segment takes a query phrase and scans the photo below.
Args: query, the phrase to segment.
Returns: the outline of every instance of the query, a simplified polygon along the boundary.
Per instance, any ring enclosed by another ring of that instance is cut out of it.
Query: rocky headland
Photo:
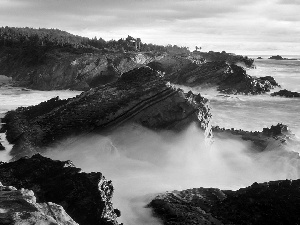
[[[148,128],[158,130],[170,130],[179,131],[184,129],[194,121],[205,130],[211,117],[208,101],[199,94],[195,95],[191,92],[185,94],[182,90],[171,87],[161,75],[149,67],[142,67],[125,73],[115,82],[106,85],[102,87],[95,88],[81,94],[74,98],[63,100],[56,98],[43,102],[38,105],[25,108],[21,107],[14,111],[8,112],[3,120],[6,124],[2,127],[2,132],[6,130],[7,140],[15,145],[10,153],[17,158],[26,155],[32,155],[38,152],[42,152],[44,148],[68,136],[90,133],[104,133],[109,131],[126,123],[136,123]]]
[[[298,92],[294,92],[284,89],[285,90],[281,90],[277,92],[272,93],[271,96],[280,96],[290,98],[298,97],[296,98],[300,97],[300,93]]]
[[[0,47],[0,73],[13,78],[13,81],[15,85],[33,89],[44,90],[72,89],[75,90],[88,90],[91,88],[107,84],[116,80],[124,73],[148,63],[155,59],[155,56],[145,53],[132,52],[130,53],[123,53],[119,52],[113,53],[98,52],[77,54],[72,52],[67,52],[55,50],[49,50],[47,53],[48,57],[43,63],[28,65],[23,58],[18,58],[17,56],[18,52],[7,55]]]
[[[117,218],[120,214],[119,210],[113,208],[111,200],[113,195],[114,189],[111,181],[107,180],[100,172],[90,173],[86,173],[75,167],[71,161],[57,161],[46,158],[40,155],[35,155],[30,158],[22,158],[15,162],[5,163],[0,162],[0,181],[3,186],[0,186],[0,224],[21,224],[16,221],[22,221],[22,225],[25,221],[30,221],[30,224],[76,224],[93,225],[98,224],[113,225],[117,225]]]
[[[264,183],[255,183],[248,187],[240,189],[236,191],[222,190],[214,188],[195,188],[182,191],[174,191],[165,193],[158,196],[150,202],[149,207],[153,208],[155,215],[163,220],[164,225],[216,224],[220,225],[225,224],[239,224],[243,225],[258,224],[299,224],[300,220],[299,212],[300,198],[300,180],[281,180],[279,181],[272,181]]]

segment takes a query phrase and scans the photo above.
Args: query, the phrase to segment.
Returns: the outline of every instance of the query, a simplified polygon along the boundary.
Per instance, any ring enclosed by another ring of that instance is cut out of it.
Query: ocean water
[[[139,225],[162,224],[159,220],[153,217],[150,209],[145,207],[155,195],[162,192],[198,187],[214,187],[228,189],[235,189],[250,185],[254,182],[263,182],[271,180],[300,178],[300,167],[295,159],[285,157],[280,151],[276,151],[252,154],[249,150],[249,143],[236,140],[228,140],[216,139],[212,146],[206,146],[203,131],[192,125],[185,131],[179,134],[170,132],[154,132],[138,126],[133,125],[118,129],[113,134],[106,136],[94,135],[78,139],[74,137],[63,141],[47,151],[47,156],[61,160],[72,160],[76,166],[87,172],[96,171],[102,172],[107,178],[112,180],[115,190],[113,199],[114,207],[119,208],[123,214],[118,221],[127,224]],[[279,97],[271,97],[269,93],[257,96],[239,95],[221,95],[214,89],[193,89],[194,92],[199,92],[210,100],[210,104],[213,117],[212,124],[222,127],[255,131],[279,123],[287,124],[294,133],[300,136],[300,99],[291,99]],[[299,61],[292,61],[261,60],[256,62],[256,69],[248,70],[248,74],[255,76],[273,76],[283,88],[295,91],[300,90],[299,73]],[[63,91],[56,91],[44,92],[8,87],[0,87],[0,113],[4,113],[19,106],[33,105],[56,96],[63,98],[73,97],[81,92]],[[0,160],[9,160],[8,151],[0,153]],[[180,87],[188,91],[188,87]]]

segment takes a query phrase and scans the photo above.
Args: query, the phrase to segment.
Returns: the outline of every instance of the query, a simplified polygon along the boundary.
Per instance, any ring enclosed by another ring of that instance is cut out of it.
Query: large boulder
[[[30,158],[22,158],[17,161],[8,163],[0,163],[0,181],[5,186],[13,186],[19,189],[23,188],[32,190],[35,194],[38,203],[43,202],[52,202],[54,208],[60,209],[55,204],[62,206],[67,213],[79,224],[92,225],[98,224],[113,225],[118,225],[116,220],[117,216],[116,211],[113,207],[111,202],[114,189],[111,181],[107,180],[100,172],[94,173],[87,173],[81,172],[81,169],[75,167],[71,161],[57,161],[46,158],[40,155],[35,155]],[[28,206],[28,215],[36,210]],[[3,199],[0,197],[0,205],[3,204]],[[13,210],[13,204],[11,207],[7,206],[9,210]],[[33,199],[33,193],[29,194]],[[17,192],[18,195],[22,193]]]

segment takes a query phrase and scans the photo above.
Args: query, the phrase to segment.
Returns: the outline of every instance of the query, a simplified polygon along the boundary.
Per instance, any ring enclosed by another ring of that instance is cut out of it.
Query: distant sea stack
[[[264,59],[262,57],[258,57],[257,59]]]
[[[284,89],[285,90],[281,90],[277,92],[272,93],[271,96],[280,96],[290,98],[294,98],[294,97],[298,98],[300,97],[300,93],[298,92],[294,92]]]
[[[274,56],[269,57],[269,59],[280,60],[298,60],[295,58],[290,58],[292,59],[288,58],[283,58],[282,56],[278,55]]]

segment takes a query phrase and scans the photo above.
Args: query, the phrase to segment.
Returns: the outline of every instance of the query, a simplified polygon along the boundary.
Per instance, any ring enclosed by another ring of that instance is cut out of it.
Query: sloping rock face
[[[94,87],[115,81],[121,74],[151,62],[155,58],[149,54],[137,53],[90,53],[78,54],[70,52],[63,52],[55,50],[47,53],[47,58],[44,63],[35,65],[27,65],[24,59],[17,57],[18,53],[16,51],[15,55],[8,55],[0,52],[0,73],[13,78],[13,80],[17,85],[40,90],[68,89],[79,90],[88,90]]]
[[[300,93],[296,92],[294,92],[284,89],[285,90],[281,90],[277,92],[272,93],[271,96],[280,96],[284,97],[291,98],[297,97],[298,98],[300,97]]]
[[[50,202],[44,203],[37,203],[33,191],[25,189],[18,190],[14,187],[10,186],[3,186],[0,182],[0,224],[5,225],[32,224],[57,225],[61,224],[70,225],[78,225],[64,210],[61,206]]]
[[[185,190],[180,192],[176,191],[157,196],[149,205],[154,211],[155,215],[162,219],[165,225],[172,224],[172,225],[203,224],[239,224],[243,225],[260,224],[299,224],[300,220],[299,208],[300,204],[300,180],[283,180],[279,181],[273,181],[259,184],[255,183],[249,187],[240,189],[236,191],[229,191],[210,188],[197,188]]]
[[[40,155],[34,155],[33,157],[20,159],[14,162],[0,164],[0,180],[4,186],[13,186],[19,189],[23,188],[32,190],[35,194],[37,198],[37,202],[53,202],[53,208],[62,211],[56,204],[62,206],[69,215],[79,224],[92,225],[98,224],[113,225],[118,225],[116,220],[117,216],[116,211],[113,207],[111,201],[113,193],[113,187],[111,181],[106,180],[104,176],[100,173],[86,173],[82,172],[69,161],[64,162],[51,160]],[[33,212],[28,209],[29,213]],[[28,194],[32,197],[32,193]]]
[[[155,71],[148,67],[142,67],[123,74],[116,82],[83,93],[75,98],[66,100],[53,99],[33,107],[21,108],[7,113],[3,121],[7,124],[2,127],[6,132],[8,141],[15,144],[11,152],[13,156],[31,155],[39,151],[43,151],[43,147],[47,146],[54,142],[62,139],[68,136],[94,132],[101,133],[109,132],[115,128],[123,125],[127,123],[136,123],[151,129],[180,131],[187,127],[190,123],[195,122],[204,129],[206,129],[211,117],[210,110],[208,106],[208,100],[199,95],[195,95],[191,92],[186,94],[179,90],[172,87]]]

